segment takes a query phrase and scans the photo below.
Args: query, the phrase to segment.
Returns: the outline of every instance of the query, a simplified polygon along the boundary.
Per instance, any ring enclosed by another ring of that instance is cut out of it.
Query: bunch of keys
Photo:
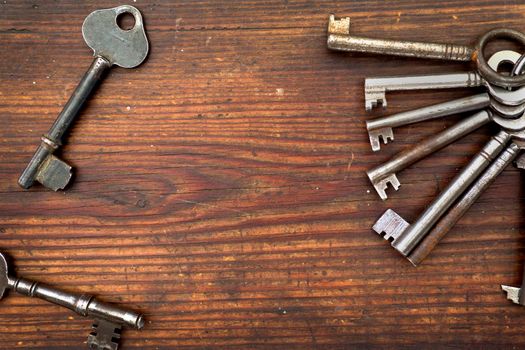
[[[396,76],[367,78],[365,84],[365,109],[370,110],[380,104],[386,108],[387,104],[385,94],[390,91],[403,91],[425,89],[484,87],[486,91],[475,95],[371,120],[366,123],[372,151],[380,151],[380,139],[385,143],[394,140],[393,128],[465,112],[473,112],[473,114],[447,129],[420,142],[416,145],[396,155],[385,163],[366,172],[378,194],[383,200],[387,199],[386,190],[390,184],[397,191],[400,186],[397,173],[488,123],[495,123],[500,129],[420,215],[414,223],[410,224],[390,208],[374,223],[373,230],[384,237],[400,253],[416,266],[421,263],[438,243],[506,167],[518,158],[517,166],[524,169],[525,159],[521,152],[525,147],[525,77],[522,73],[525,65],[525,56],[510,50],[499,51],[486,60],[483,54],[486,44],[495,39],[509,39],[525,46],[525,34],[511,29],[503,28],[493,29],[482,35],[474,46],[376,39],[351,35],[349,18],[337,18],[332,14],[329,19],[327,46],[333,50],[457,61],[476,62],[476,69],[468,72],[410,76]],[[521,289],[502,285],[509,298],[521,305],[525,305],[525,297],[521,297]],[[498,68],[505,63],[514,65],[511,74],[498,73]]]

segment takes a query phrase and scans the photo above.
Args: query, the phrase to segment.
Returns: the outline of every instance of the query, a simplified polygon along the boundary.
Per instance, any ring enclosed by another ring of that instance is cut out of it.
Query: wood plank
[[[514,167],[506,170],[420,268],[414,268],[369,229],[385,209],[393,208],[412,221],[496,129],[487,126],[401,173],[402,190],[390,194],[390,200],[381,203],[364,172],[414,143],[455,123],[461,115],[397,129],[395,142],[372,154],[364,126],[365,119],[469,95],[470,90],[389,94],[389,110],[364,113],[363,81],[365,76],[468,70],[466,64],[334,53],[326,50],[326,24],[329,13],[352,16],[352,31],[370,36],[470,43],[489,28],[505,26],[523,30],[524,5],[517,1],[411,1],[245,0],[133,1],[143,14],[152,50],[147,62],[136,70],[113,69],[76,122],[61,155],[76,168],[76,180],[66,192],[56,194],[37,186],[26,192],[17,186],[17,177],[92,59],[79,31],[84,17],[95,9],[116,6],[113,1],[0,1],[0,120],[0,248],[14,259],[17,273],[72,291],[82,291],[145,313],[148,321],[144,331],[125,331],[122,349],[222,348],[226,349],[459,348],[524,348],[524,310],[506,300],[499,284],[519,285],[524,254],[522,177]],[[11,294],[1,301],[0,336],[3,348],[78,349],[86,339],[91,321],[44,302]]]

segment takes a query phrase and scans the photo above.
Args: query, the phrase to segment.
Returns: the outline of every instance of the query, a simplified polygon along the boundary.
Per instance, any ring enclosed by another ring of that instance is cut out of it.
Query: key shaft
[[[434,200],[413,224],[408,227],[398,238],[392,242],[392,246],[403,255],[407,256],[423,238],[450,207],[465,191],[487,167],[506,145],[512,136],[504,131],[500,131],[497,135],[493,137],[471,161],[460,172]]]
[[[518,155],[521,148],[512,142],[490,165],[485,171],[472,185],[443,217],[438,222],[428,234],[410,254],[407,258],[414,266],[419,265],[430,253],[435,247],[465,214],[475,202],[487,189],[501,173],[504,169],[514,161]]]
[[[336,19],[334,15],[330,15],[328,27],[329,34],[327,41],[327,47],[333,50],[369,53],[398,56],[459,61],[473,61],[475,49],[471,46],[440,43],[431,43],[412,41],[395,40],[379,39],[350,35],[350,18]]]
[[[22,173],[18,181],[21,187],[26,189],[32,186],[37,177],[38,171],[43,171],[42,166],[49,165],[46,161],[62,144],[62,138],[71,125],[86,101],[111,65],[109,61],[102,57],[95,57],[93,62],[83,77],[71,96],[47,134],[42,136],[42,141],[28,165]],[[61,181],[52,189],[57,190],[63,188],[63,181]],[[66,183],[69,181],[70,175]]]
[[[129,326],[140,330],[144,325],[144,319],[142,315],[134,312],[122,309],[110,304],[99,301],[91,295],[68,293],[46,285],[23,278],[15,278],[8,276],[8,287],[14,291],[22,295],[38,298],[67,308],[82,316],[87,316],[104,319],[108,321]]]
[[[379,118],[374,119],[366,122],[366,126],[368,131],[371,145],[373,151],[379,151],[380,147],[379,136],[383,138],[385,144],[389,136],[393,139],[393,133],[392,128],[398,127],[451,115],[471,111],[482,109],[489,106],[491,101],[488,93],[483,93],[476,95],[436,104]]]

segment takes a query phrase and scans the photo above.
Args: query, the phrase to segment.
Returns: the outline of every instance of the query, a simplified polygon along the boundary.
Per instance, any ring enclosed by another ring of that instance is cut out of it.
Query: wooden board
[[[36,186],[27,192],[16,185],[19,174],[93,58],[81,35],[81,22],[92,10],[120,5],[115,1],[0,1],[0,249],[12,257],[16,274],[42,281],[66,290],[96,294],[101,298],[145,313],[148,321],[144,331],[125,330],[122,349],[221,348],[225,349],[448,348],[525,348],[525,310],[507,300],[499,284],[520,285],[525,246],[522,177],[514,167],[505,171],[419,269],[413,267],[369,228],[386,208],[392,208],[412,221],[496,130],[487,126],[399,174],[402,188],[383,203],[368,182],[365,171],[420,140],[456,123],[462,115],[397,129],[395,142],[372,154],[365,129],[364,120],[471,94],[468,90],[388,94],[389,110],[364,113],[363,81],[366,76],[471,70],[467,64],[333,53],[326,50],[326,24],[329,13],[351,16],[354,33],[379,37],[446,42],[471,43],[489,28],[505,26],[523,30],[524,5],[517,1],[336,1],[318,0],[218,1],[133,1],[144,17],[151,48],[148,60],[138,70],[113,69],[73,127],[60,156],[75,167],[76,179],[68,191],[55,193]],[[59,307],[11,293],[0,302],[0,348],[78,349],[86,340],[91,322]]]

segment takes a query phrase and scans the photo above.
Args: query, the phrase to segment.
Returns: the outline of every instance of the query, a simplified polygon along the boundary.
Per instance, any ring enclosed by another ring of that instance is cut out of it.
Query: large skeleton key
[[[26,189],[30,188],[36,180],[46,187],[55,191],[62,189],[69,183],[72,175],[71,171],[72,167],[53,154],[62,144],[62,138],[71,125],[82,107],[106,72],[111,66],[115,65],[125,68],[134,68],[141,64],[147,56],[149,44],[145,33],[141,13],[134,7],[126,5],[108,9],[98,10],[91,13],[85,20],[82,27],[83,36],[87,44],[94,52],[94,60],[47,134],[42,136],[40,145],[18,181],[19,185]],[[125,13],[133,15],[135,22],[134,27],[128,30],[121,29],[117,23],[117,17]]]
[[[330,15],[328,25],[328,32],[327,45],[329,49],[341,51],[370,53],[377,54],[432,59],[437,59],[453,61],[475,62],[480,76],[492,84],[503,87],[517,87],[525,85],[525,76],[508,76],[497,72],[489,66],[483,54],[485,47],[489,41],[500,38],[511,39],[525,46],[525,34],[518,31],[506,28],[498,28],[487,32],[479,38],[476,45],[472,46],[443,43],[432,43],[408,41],[379,39],[350,35],[350,17],[336,19],[334,15]]]
[[[121,327],[125,325],[132,328],[139,329],[143,328],[145,323],[143,315],[128,310],[122,309],[114,305],[98,301],[97,299],[90,295],[69,293],[27,279],[15,277],[9,274],[8,265],[4,255],[0,252],[0,299],[2,298],[6,290],[10,289],[22,295],[38,298],[69,309],[84,317],[92,317],[95,319],[94,330],[88,337],[88,344],[91,349],[104,350],[116,350],[118,347],[118,341],[120,337]]]

